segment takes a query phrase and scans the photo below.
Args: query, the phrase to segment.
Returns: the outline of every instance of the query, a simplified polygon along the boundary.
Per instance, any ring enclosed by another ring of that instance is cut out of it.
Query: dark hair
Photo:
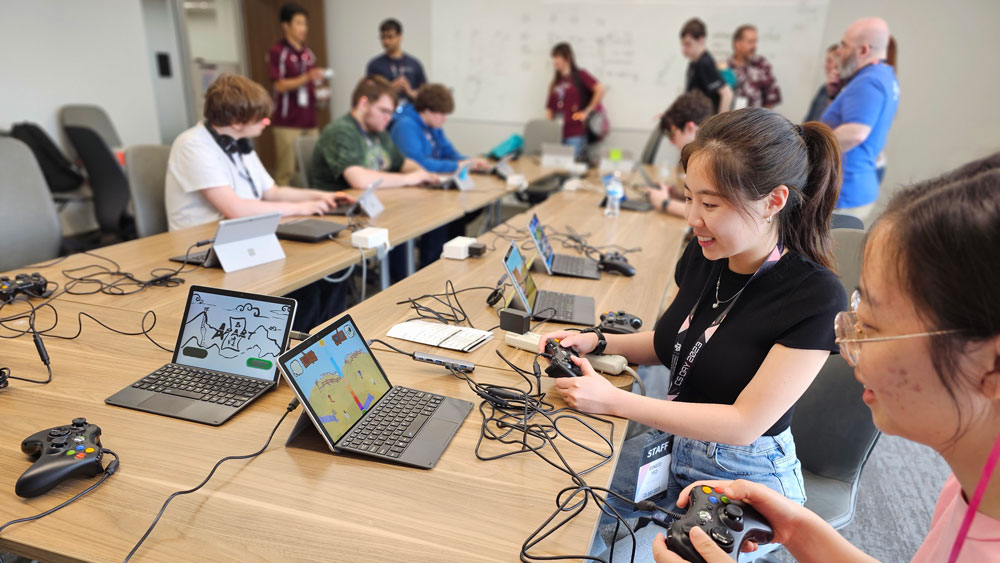
[[[551,57],[555,57],[558,56],[568,61],[570,68],[570,76],[575,77],[578,73],[578,69],[576,65],[575,58],[571,45],[567,42],[561,42],[552,47],[551,53]],[[550,92],[560,80],[561,77],[558,71],[555,71],[553,80],[550,86]]]
[[[397,19],[393,18],[389,18],[384,20],[380,23],[379,30],[381,34],[386,32],[393,31],[398,34],[402,34],[403,30],[402,25]]]
[[[366,98],[371,103],[375,103],[378,99],[384,95],[389,96],[395,105],[397,98],[395,90],[386,78],[378,75],[369,75],[360,80],[353,91],[351,97],[351,108],[357,107],[361,98]]]
[[[703,151],[709,173],[721,195],[745,215],[749,213],[748,204],[765,198],[776,187],[784,185],[790,190],[785,207],[775,217],[780,239],[785,246],[832,270],[834,262],[831,250],[829,222],[838,197],[841,183],[841,158],[839,146],[830,128],[821,122],[807,122],[798,127],[776,112],[762,108],[747,108],[715,115],[702,123],[693,142],[685,146],[681,153],[681,162],[686,172],[690,159]]]
[[[887,242],[891,247],[897,280],[920,316],[927,320],[932,330],[957,331],[931,336],[928,342],[931,359],[940,380],[951,397],[959,416],[956,436],[962,432],[962,414],[955,388],[962,385],[962,356],[970,344],[985,341],[1000,334],[1000,293],[995,290],[1000,275],[1000,260],[983,256],[982,252],[995,252],[1000,243],[1000,152],[933,179],[896,192],[870,233],[875,233],[887,228]],[[870,235],[865,247],[865,257],[871,248]]]
[[[693,39],[697,40],[703,38],[707,35],[707,29],[705,23],[698,18],[692,18],[685,23],[681,29],[680,33],[680,37],[682,40],[685,36],[689,36]]]
[[[687,123],[691,122],[698,126],[715,113],[713,102],[699,90],[692,90],[678,97],[663,114],[660,121],[660,129],[665,134],[669,133],[671,124],[678,129],[683,130]]]
[[[208,124],[218,127],[258,122],[272,113],[272,96],[260,85],[245,77],[229,73],[220,75],[209,87],[204,98],[203,116]]]
[[[756,26],[749,24],[745,24],[736,28],[733,35],[732,40],[734,43],[742,38],[743,32],[750,30],[757,30]]]
[[[424,84],[418,89],[416,97],[414,101],[414,108],[419,112],[427,110],[438,113],[451,114],[454,110],[454,100],[448,88],[441,84]]]
[[[279,21],[282,23],[291,23],[295,15],[301,14],[308,18],[309,15],[306,9],[300,5],[295,3],[286,3],[281,8],[279,14]]]
[[[827,47],[826,52],[827,53],[829,53],[835,51],[839,48],[839,44],[835,43]]]
[[[897,60],[897,44],[895,38],[890,34],[888,41],[886,52],[886,62],[898,75]]]

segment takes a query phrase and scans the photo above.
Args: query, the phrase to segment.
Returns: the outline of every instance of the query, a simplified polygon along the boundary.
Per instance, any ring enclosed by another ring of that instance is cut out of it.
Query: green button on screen
[[[256,358],[249,358],[246,362],[247,367],[263,370],[271,370],[273,366],[272,362],[267,360]]]

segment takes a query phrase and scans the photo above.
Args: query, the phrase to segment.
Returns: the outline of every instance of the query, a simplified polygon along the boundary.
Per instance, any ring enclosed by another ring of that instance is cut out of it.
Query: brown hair
[[[551,51],[551,58],[558,56],[568,61],[570,68],[570,75],[575,81],[579,81],[577,77],[578,72],[573,51],[571,45],[566,42],[560,42],[553,47]],[[561,78],[559,71],[555,71],[553,80],[550,86],[550,91],[554,88]],[[581,91],[581,96],[584,94]]]
[[[955,390],[963,385],[962,356],[971,344],[988,340],[1000,334],[1000,293],[995,290],[1000,275],[1000,260],[982,254],[1000,246],[1000,152],[936,178],[897,192],[870,233],[888,228],[887,237],[895,264],[897,281],[918,312],[931,326],[931,330],[956,331],[929,337],[928,343],[931,359],[940,380],[950,395],[959,416],[956,436],[962,432],[962,410]],[[865,246],[865,257],[871,249],[870,236]]]
[[[829,223],[839,193],[841,181],[841,159],[839,146],[830,128],[821,122],[807,122],[798,127],[778,113],[762,108],[746,108],[712,116],[701,125],[694,141],[683,148],[680,161],[686,172],[691,157],[699,153],[707,159],[707,169],[721,195],[745,215],[749,214],[748,204],[765,198],[776,186],[785,185],[790,191],[785,207],[775,215],[780,240],[783,245],[832,270],[834,262],[831,250]]]
[[[712,101],[699,90],[693,90],[678,97],[663,114],[660,121],[660,129],[665,134],[669,133],[670,125],[682,130],[689,121],[699,126],[715,113]]]
[[[433,112],[448,114],[454,112],[454,100],[448,88],[441,84],[424,84],[418,89],[416,98],[414,101],[414,108],[419,112],[427,110]]]
[[[396,92],[388,80],[381,76],[375,75],[369,75],[360,80],[353,91],[351,97],[351,108],[357,107],[361,98],[366,98],[369,102],[373,104],[384,95],[390,96],[394,105],[397,100]]]
[[[741,39],[744,32],[750,30],[757,30],[756,26],[749,24],[745,24],[736,28],[733,35],[732,40],[733,43]]]
[[[203,117],[209,125],[220,127],[258,122],[271,114],[273,106],[271,96],[263,87],[247,78],[233,74],[222,74],[208,87],[204,99]]]
[[[886,62],[898,75],[897,62],[897,44],[895,38],[890,34],[888,41],[886,52]]]
[[[698,18],[692,18],[684,24],[680,32],[680,37],[682,40],[685,36],[689,36],[693,39],[697,40],[703,38],[707,35],[707,29],[705,23]]]

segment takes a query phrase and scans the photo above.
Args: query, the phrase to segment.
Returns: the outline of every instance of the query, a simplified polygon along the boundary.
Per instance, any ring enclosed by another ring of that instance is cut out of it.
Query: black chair
[[[127,213],[130,199],[128,183],[125,173],[112,151],[98,133],[91,128],[66,125],[64,129],[66,134],[86,169],[93,196],[96,219],[103,236],[109,238],[120,240],[128,240],[136,238],[135,220]]]
[[[864,230],[865,228],[864,222],[860,219],[854,216],[834,213],[831,219],[831,229],[851,229]]]

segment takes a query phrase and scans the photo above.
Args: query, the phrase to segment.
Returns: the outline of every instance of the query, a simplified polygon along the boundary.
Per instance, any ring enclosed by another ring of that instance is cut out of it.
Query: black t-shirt
[[[706,49],[699,59],[688,64],[686,76],[686,93],[695,90],[700,90],[712,101],[716,112],[719,111],[720,95],[718,90],[726,84],[718,70],[715,61]]]
[[[830,271],[790,249],[778,262],[747,285],[726,318],[695,360],[676,400],[693,403],[734,404],[739,395],[752,379],[775,343],[795,349],[840,351],[834,340],[833,320],[836,314],[847,307],[846,294],[838,278]],[[723,301],[736,294],[752,276],[730,272],[727,260],[710,261],[705,258],[697,242],[693,239],[676,265],[675,278],[679,290],[676,298],[657,323],[654,330],[654,349],[660,361],[669,368],[674,344],[681,324],[698,299],[702,298],[682,345],[679,358],[685,358],[692,346],[726,305],[714,310],[716,280],[720,279],[719,296]],[[763,435],[777,435],[789,426],[793,409],[789,409]]]

